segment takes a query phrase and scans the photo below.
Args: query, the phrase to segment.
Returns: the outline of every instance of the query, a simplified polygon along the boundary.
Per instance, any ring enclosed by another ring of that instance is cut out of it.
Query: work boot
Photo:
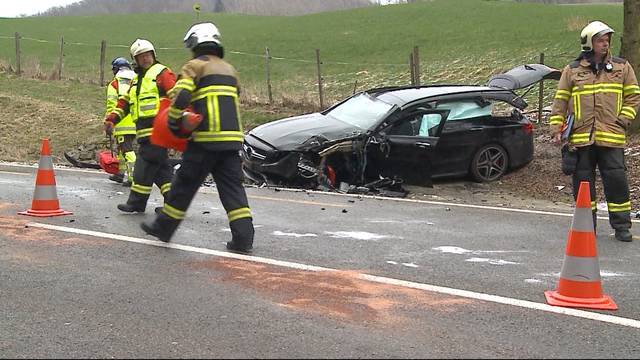
[[[615,238],[620,241],[627,242],[631,242],[633,238],[633,237],[629,229],[616,229],[615,232]]]
[[[165,242],[169,242],[173,234],[174,233],[169,233],[163,230],[161,226],[156,221],[151,222],[144,222],[140,225],[143,230],[148,234],[157,238],[161,241]]]
[[[127,203],[123,204],[119,204],[118,203],[117,208],[123,212],[132,213],[136,212],[141,213],[145,212],[145,208],[144,206],[134,205]]]
[[[132,186],[132,182],[127,179],[128,180],[124,180],[122,183],[122,186],[125,187],[130,187]]]
[[[230,241],[226,243],[226,247],[229,251],[237,253],[246,254],[250,254],[252,251],[252,244],[247,247],[241,246],[234,242],[234,241]]]
[[[108,179],[115,182],[119,183],[123,183],[124,179],[124,174],[122,173],[118,173],[120,174],[114,174],[110,176],[109,177]]]

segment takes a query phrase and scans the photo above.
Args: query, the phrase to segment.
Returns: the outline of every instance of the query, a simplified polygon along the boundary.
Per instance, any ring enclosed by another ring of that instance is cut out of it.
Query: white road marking
[[[402,263],[402,265],[407,267],[414,268],[418,268],[419,266],[413,263]]]
[[[317,235],[312,233],[299,234],[297,233],[287,233],[280,231],[276,231],[272,232],[272,235],[279,236],[286,236],[299,238],[300,237],[317,237]]]
[[[458,289],[371,275],[362,273],[357,275],[358,279],[384,284],[416,289],[431,292],[513,306],[523,308],[593,320],[613,324],[640,329],[640,320],[626,318],[569,308],[551,306],[546,304],[494,295]],[[155,240],[150,240],[106,233],[39,223],[28,223],[27,226],[82,235],[92,236],[173,249],[216,256],[260,263],[289,268],[308,271],[340,271],[335,269],[253,256],[239,254],[171,243],[166,243]]]
[[[389,260],[390,261],[386,261],[386,263],[393,265],[398,265],[398,262]]]
[[[538,283],[542,283],[542,281],[537,279],[525,279],[524,281],[527,283],[531,283],[533,284]]]
[[[359,240],[367,240],[376,241],[380,239],[387,238],[398,238],[400,237],[376,234],[367,232],[357,231],[343,231],[331,232],[325,231],[324,233],[334,238],[351,238]]]
[[[520,263],[497,259],[492,259],[484,258],[472,257],[474,258],[469,258],[464,261],[468,262],[483,263],[488,263],[494,265],[507,265],[518,264]]]

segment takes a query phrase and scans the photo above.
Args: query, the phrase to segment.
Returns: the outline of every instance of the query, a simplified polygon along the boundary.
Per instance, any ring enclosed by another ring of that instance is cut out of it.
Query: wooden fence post
[[[539,90],[539,94],[538,115],[538,121],[536,122],[540,123],[543,119],[542,110],[543,112],[544,88],[544,81],[540,81]],[[540,53],[540,57],[539,62],[540,64],[544,64],[544,53]]]
[[[320,50],[316,48],[317,71],[318,79],[319,98],[320,106],[320,110],[324,109],[323,88],[321,71]]]
[[[62,76],[63,60],[64,52],[64,37],[61,37],[60,50],[59,59],[58,70],[57,79],[60,80],[61,80]]]
[[[18,76],[22,75],[21,74],[21,61],[20,56],[21,58],[20,41],[20,35],[17,31],[15,34],[15,40],[16,60],[16,68]]]
[[[270,71],[270,52],[268,47],[266,47],[265,50],[265,61],[266,71],[267,91],[268,93],[269,105],[272,105],[273,101],[272,89]]]
[[[106,50],[106,41],[102,39],[101,44],[100,63],[99,67],[100,71],[100,86],[104,86],[104,73]]]
[[[410,77],[412,87],[413,86],[415,86],[415,73],[414,58],[414,54],[412,53],[410,53],[409,58]]]
[[[420,86],[421,82],[420,73],[421,75],[420,64],[419,50],[418,46],[415,46],[413,52],[414,56],[415,76],[415,84],[416,86]]]

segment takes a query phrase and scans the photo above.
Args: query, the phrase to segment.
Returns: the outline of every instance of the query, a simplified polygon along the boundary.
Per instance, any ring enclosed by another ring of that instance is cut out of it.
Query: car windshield
[[[358,127],[362,129],[368,129],[375,125],[380,119],[392,109],[394,105],[382,101],[376,98],[371,97],[369,94],[363,93],[348,100],[338,106],[326,114],[330,116],[344,122]]]

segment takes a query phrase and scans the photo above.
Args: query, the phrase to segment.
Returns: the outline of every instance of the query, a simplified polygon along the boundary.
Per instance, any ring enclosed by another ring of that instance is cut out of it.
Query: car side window
[[[389,135],[420,136],[435,136],[435,132],[442,119],[442,115],[438,113],[419,113],[404,119],[394,124],[388,132]]]

